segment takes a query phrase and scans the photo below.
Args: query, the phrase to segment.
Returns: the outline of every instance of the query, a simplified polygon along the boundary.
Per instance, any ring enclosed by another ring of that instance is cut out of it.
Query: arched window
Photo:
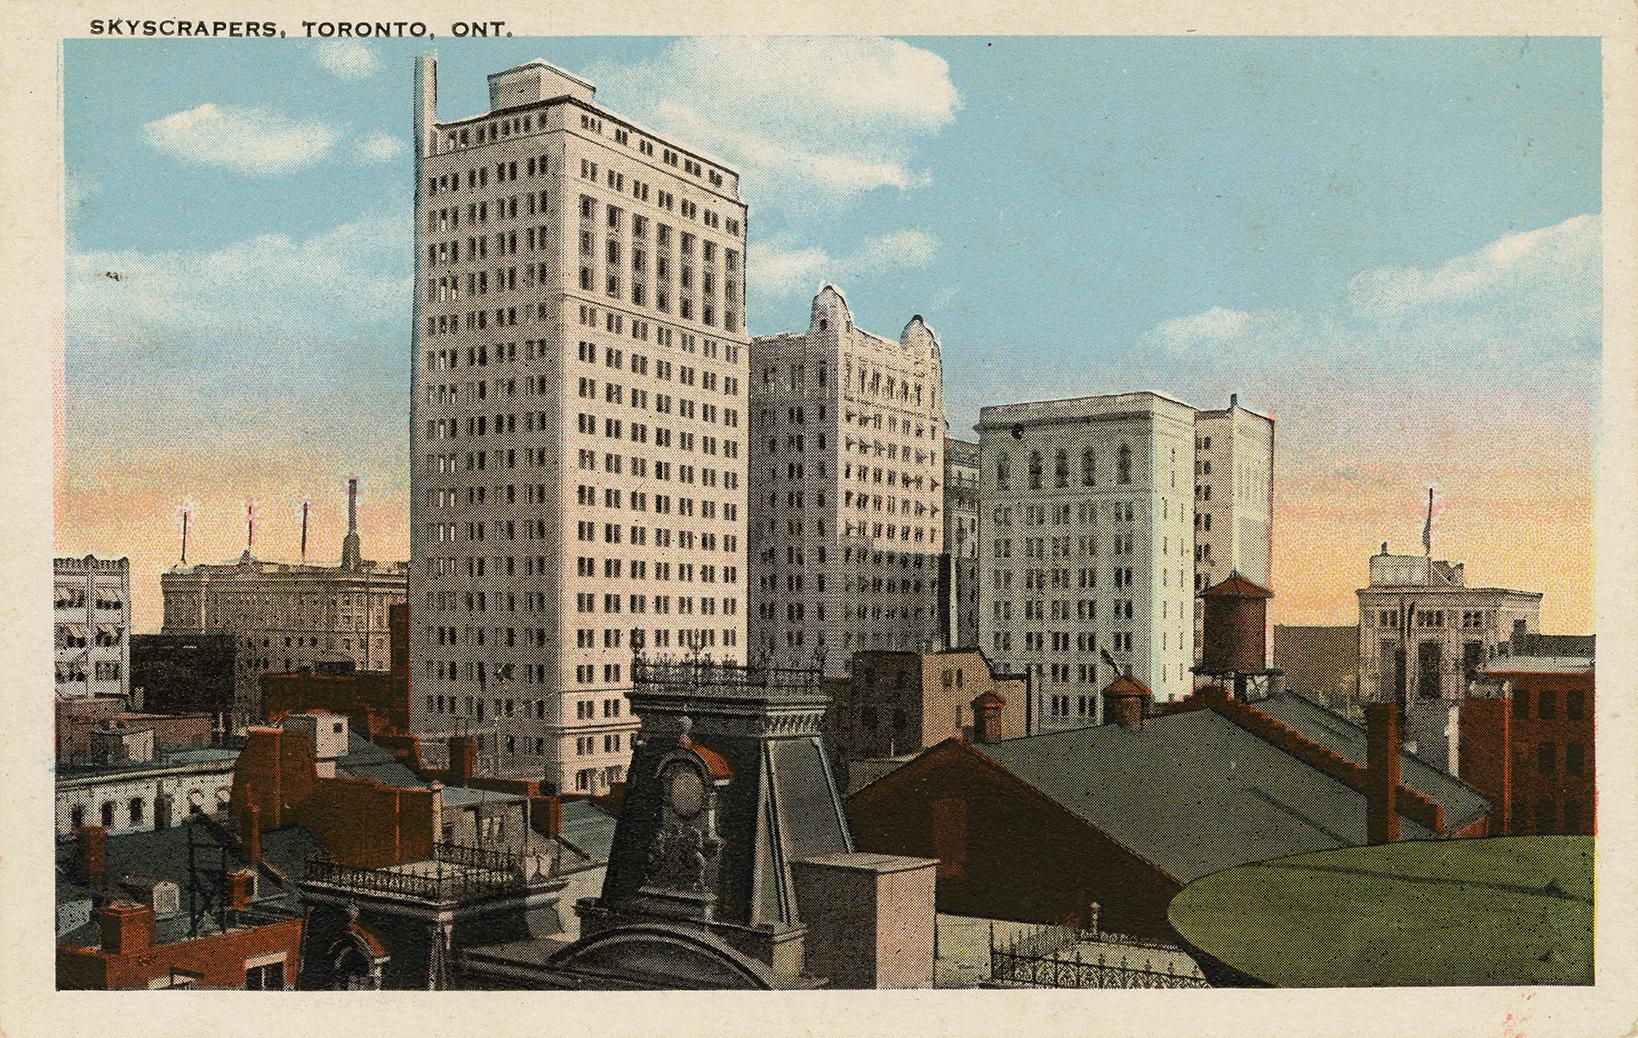
[[[997,456],[995,474],[995,485],[998,490],[1010,490],[1010,455],[1004,451]]]
[[[129,800],[129,822],[131,826],[138,826],[144,824],[145,818],[145,801],[140,797],[134,797]]]
[[[1031,453],[1029,461],[1029,489],[1041,489],[1043,480],[1043,458],[1040,452],[1036,451]]]
[[[115,824],[116,804],[112,801],[106,801],[101,806],[101,818],[103,828],[113,828]]]
[[[77,830],[85,825],[85,820],[86,810],[84,805],[74,805],[71,811],[71,828]]]
[[[1122,444],[1119,448],[1117,458],[1117,484],[1127,484],[1131,482],[1131,451],[1128,445]]]
[[[1083,451],[1081,466],[1081,481],[1083,486],[1091,486],[1095,484],[1094,451],[1088,448]]]
[[[1055,486],[1063,489],[1069,485],[1069,463],[1067,451],[1063,449],[1058,449],[1055,454],[1054,470]]]

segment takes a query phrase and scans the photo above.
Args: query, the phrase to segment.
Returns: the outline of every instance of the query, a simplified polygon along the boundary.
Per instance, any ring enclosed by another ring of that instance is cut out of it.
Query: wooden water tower
[[[1269,668],[1266,661],[1267,602],[1274,593],[1234,572],[1229,578],[1198,593],[1203,605],[1203,640],[1201,661],[1194,671],[1223,684],[1231,680],[1236,698],[1246,699],[1249,688],[1259,683],[1269,692],[1279,691],[1281,672]]]

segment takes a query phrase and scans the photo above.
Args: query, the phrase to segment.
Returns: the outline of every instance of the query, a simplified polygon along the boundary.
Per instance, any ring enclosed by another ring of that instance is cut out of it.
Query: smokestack
[[[1400,746],[1400,711],[1397,702],[1372,702],[1365,704],[1367,727],[1367,839],[1372,845],[1400,840],[1400,823],[1396,801],[1401,769]]]
[[[152,946],[155,929],[155,914],[151,908],[123,899],[111,903],[104,907],[101,914],[101,950],[111,955],[126,956],[146,951]]]
[[[348,531],[344,539],[341,564],[344,569],[357,570],[362,568],[362,562],[359,536],[357,532],[357,478],[352,476],[348,481]]]
[[[77,881],[93,889],[102,889],[107,884],[107,830],[98,826],[83,826],[76,830],[76,840],[74,850],[74,860]]]

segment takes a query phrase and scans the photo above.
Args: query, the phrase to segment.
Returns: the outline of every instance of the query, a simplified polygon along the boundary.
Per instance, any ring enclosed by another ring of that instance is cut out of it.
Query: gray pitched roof
[[[1366,843],[1366,797],[1208,709],[1148,719],[1140,729],[1108,725],[1026,737],[973,747],[1147,861],[1185,882],[1232,866],[1310,851]],[[1433,835],[1409,819],[1401,820],[1405,839],[1424,839]]]
[[[1258,710],[1292,727],[1310,739],[1363,766],[1366,762],[1366,734],[1360,726],[1304,696],[1288,692],[1252,703]],[[1481,794],[1456,778],[1429,765],[1413,755],[1401,752],[1401,781],[1412,788],[1427,794],[1444,807],[1447,828],[1460,829],[1488,813],[1491,805]]]
[[[573,845],[598,858],[607,858],[612,847],[616,819],[593,802],[581,800],[567,800],[563,802],[562,835]]]
[[[427,783],[410,768],[388,751],[349,729],[348,752],[336,760],[338,772],[358,778],[368,778],[390,786],[405,788],[426,788]]]

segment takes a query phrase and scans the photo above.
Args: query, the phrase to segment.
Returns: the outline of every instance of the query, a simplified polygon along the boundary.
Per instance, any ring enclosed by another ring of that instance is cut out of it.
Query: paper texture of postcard
[[[12,131],[7,566],[6,964],[0,1023],[6,1034],[242,1034],[301,1028],[610,1033],[1624,1034],[1638,1024],[1631,977],[1634,402],[1634,12],[1631,6],[1354,14],[1059,9],[878,11],[852,6],[639,10],[151,4],[18,9],[3,45]],[[85,992],[189,989],[171,1002]]]

